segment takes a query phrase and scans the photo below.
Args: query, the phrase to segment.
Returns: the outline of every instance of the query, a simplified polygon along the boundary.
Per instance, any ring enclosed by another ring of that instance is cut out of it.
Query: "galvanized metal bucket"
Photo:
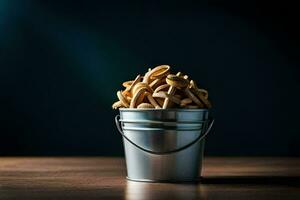
[[[127,170],[127,179],[136,181],[159,182],[174,182],[197,181],[201,173],[205,139],[213,124],[214,120],[208,118],[208,109],[203,109],[120,109],[120,115],[117,115],[115,119],[117,127],[123,138]]]

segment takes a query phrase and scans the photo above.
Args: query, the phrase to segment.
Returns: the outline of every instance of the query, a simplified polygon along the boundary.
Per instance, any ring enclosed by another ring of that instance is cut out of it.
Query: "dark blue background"
[[[114,125],[113,118],[118,112],[111,110],[111,105],[116,99],[116,91],[120,89],[123,81],[133,79],[136,74],[145,72],[148,68],[160,64],[170,64],[175,71],[182,71],[192,76],[202,87],[207,88],[214,105],[213,115],[216,119],[215,128],[207,141],[206,150],[207,155],[274,155],[293,156],[300,155],[299,108],[300,97],[299,64],[299,46],[298,15],[295,9],[296,5],[289,1],[278,3],[271,1],[214,1],[200,2],[166,1],[128,2],[124,1],[107,3],[99,1],[31,1],[1,0],[0,5],[0,121],[0,155],[122,155],[122,143]]]

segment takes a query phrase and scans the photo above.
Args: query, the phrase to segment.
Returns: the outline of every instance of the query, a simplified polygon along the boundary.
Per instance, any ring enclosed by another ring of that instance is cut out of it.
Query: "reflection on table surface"
[[[299,199],[300,195],[300,176],[210,176],[201,179],[201,182],[192,184],[182,183],[156,183],[136,182],[128,181],[125,185],[125,199],[128,200],[153,200],[151,199],[160,200],[166,199],[177,200],[212,199],[241,199],[245,200],[250,199],[266,200],[271,199]]]
[[[127,183],[125,189],[125,199],[128,200],[150,200],[169,199],[173,200],[182,199],[205,199],[205,192],[203,192],[201,186],[198,184],[185,184],[163,183],[151,183],[141,182],[127,181]]]

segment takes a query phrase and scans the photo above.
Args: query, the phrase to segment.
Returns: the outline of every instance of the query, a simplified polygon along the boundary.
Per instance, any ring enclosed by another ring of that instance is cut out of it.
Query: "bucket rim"
[[[165,109],[161,108],[145,108],[141,109],[133,108],[119,108],[120,111],[138,112],[142,112],[147,111],[147,112],[158,111],[176,111],[181,112],[179,111],[188,112],[194,112],[205,111],[209,111],[209,109],[205,108],[192,109],[176,108]]]
[[[205,123],[209,121],[207,120],[202,120],[194,121],[190,120],[176,121],[170,121],[154,120],[141,120],[131,119],[133,120],[127,119],[120,119],[121,122],[126,123],[134,123],[141,124],[139,123],[150,124],[194,124]]]

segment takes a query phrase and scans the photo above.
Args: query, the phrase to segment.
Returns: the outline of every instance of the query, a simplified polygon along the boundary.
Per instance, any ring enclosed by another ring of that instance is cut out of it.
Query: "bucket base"
[[[157,183],[194,183],[196,184],[200,182],[202,177],[196,178],[197,179],[183,180],[158,180],[142,179],[132,179],[127,176],[126,175],[126,179],[130,181],[139,182]]]

